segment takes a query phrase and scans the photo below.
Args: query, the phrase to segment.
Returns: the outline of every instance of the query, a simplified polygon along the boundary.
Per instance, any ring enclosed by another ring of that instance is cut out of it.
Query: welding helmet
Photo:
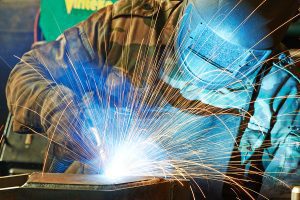
[[[298,2],[293,0],[282,1],[282,0],[265,1],[261,0],[242,1],[232,0],[190,0],[183,16],[181,20],[176,43],[176,49],[179,54],[179,65],[181,70],[193,83],[200,87],[215,90],[232,85],[236,83],[246,84],[250,75],[258,71],[271,54],[273,49],[282,39],[287,29],[289,20],[294,16],[297,9]]]

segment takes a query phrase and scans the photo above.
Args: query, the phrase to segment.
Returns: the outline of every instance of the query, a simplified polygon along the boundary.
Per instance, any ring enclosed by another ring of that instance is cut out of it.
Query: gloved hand
[[[49,168],[49,172],[65,172],[70,165],[75,161],[79,162],[84,164],[86,169],[89,168],[90,173],[98,173],[101,168],[101,156],[98,155],[102,152],[100,147],[101,145],[96,142],[95,138],[95,134],[99,134],[94,131],[92,123],[90,119],[90,115],[91,111],[87,112],[89,109],[90,101],[86,94],[83,103],[77,104],[75,102],[71,102],[64,108],[59,108],[57,112],[52,116],[51,120],[52,124],[47,131],[47,135],[52,143],[51,152],[52,159]]]

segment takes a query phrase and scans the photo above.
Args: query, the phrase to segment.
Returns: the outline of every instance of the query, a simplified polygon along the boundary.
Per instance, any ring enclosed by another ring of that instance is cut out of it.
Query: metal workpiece
[[[50,199],[69,199],[76,200],[87,199],[91,200],[95,199],[100,200],[189,200],[192,196],[188,180],[183,180],[167,179],[151,177],[132,177],[110,178],[100,175],[67,174],[39,173],[34,173],[32,174],[28,174],[3,177],[0,178],[0,195],[1,199],[10,200],[41,199],[45,200]]]

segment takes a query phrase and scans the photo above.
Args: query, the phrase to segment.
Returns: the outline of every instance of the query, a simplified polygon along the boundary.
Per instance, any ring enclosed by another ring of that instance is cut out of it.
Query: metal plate
[[[191,195],[189,181],[185,180],[164,179],[152,177],[126,177],[118,180],[114,179],[109,179],[100,175],[89,175],[67,174],[62,174],[34,173],[30,175],[7,177],[2,178],[2,183],[6,183],[4,178],[10,179],[9,187],[2,184],[0,190],[0,198],[21,200],[26,199],[41,199],[45,200],[50,199],[69,199],[76,200],[87,199],[91,200],[95,199],[100,200],[187,200],[191,199]],[[15,177],[15,185],[12,184]],[[23,180],[25,184],[21,184]]]

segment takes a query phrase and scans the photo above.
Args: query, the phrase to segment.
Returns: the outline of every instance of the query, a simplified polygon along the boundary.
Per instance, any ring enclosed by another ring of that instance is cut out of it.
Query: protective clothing
[[[247,173],[254,161],[263,160],[265,174],[271,174],[293,184],[288,174],[283,172],[294,173],[292,179],[299,176],[299,112],[300,104],[298,96],[299,92],[299,82],[287,67],[295,67],[290,59],[283,59],[284,53],[279,56],[275,54],[269,64],[250,74],[246,82],[237,81],[238,84],[230,84],[226,87],[215,89],[202,87],[196,82],[187,78],[178,61],[177,42],[176,38],[187,2],[177,1],[121,0],[115,4],[100,10],[87,20],[68,30],[54,42],[43,45],[32,50],[23,56],[20,62],[12,71],[7,84],[7,98],[9,108],[14,116],[13,127],[14,131],[25,133],[30,130],[37,130],[47,132],[52,123],[52,119],[60,109],[56,105],[68,105],[68,102],[80,103],[87,92],[109,91],[113,88],[110,83],[122,82],[122,77],[114,74],[125,74],[134,86],[142,89],[150,85],[153,90],[149,90],[150,97],[157,97],[157,99],[145,98],[151,106],[164,107],[169,113],[164,121],[159,122],[168,127],[174,126],[173,139],[180,141],[180,135],[185,134],[190,145],[197,145],[199,154],[195,159],[200,159],[204,163],[222,173],[243,174],[247,178]],[[220,180],[219,184],[211,184],[207,186],[206,174],[210,171],[205,169],[200,172],[205,180],[199,183],[206,190],[210,190],[206,197],[215,199],[220,198],[224,177],[219,174],[212,178]],[[263,152],[263,159],[252,159],[257,152]],[[231,162],[232,152],[238,153],[233,157],[241,159],[236,162]],[[104,88],[95,87],[90,83],[96,83]],[[174,148],[185,147],[185,143]],[[79,82],[78,75],[82,75]],[[242,167],[247,169],[239,171]]]

